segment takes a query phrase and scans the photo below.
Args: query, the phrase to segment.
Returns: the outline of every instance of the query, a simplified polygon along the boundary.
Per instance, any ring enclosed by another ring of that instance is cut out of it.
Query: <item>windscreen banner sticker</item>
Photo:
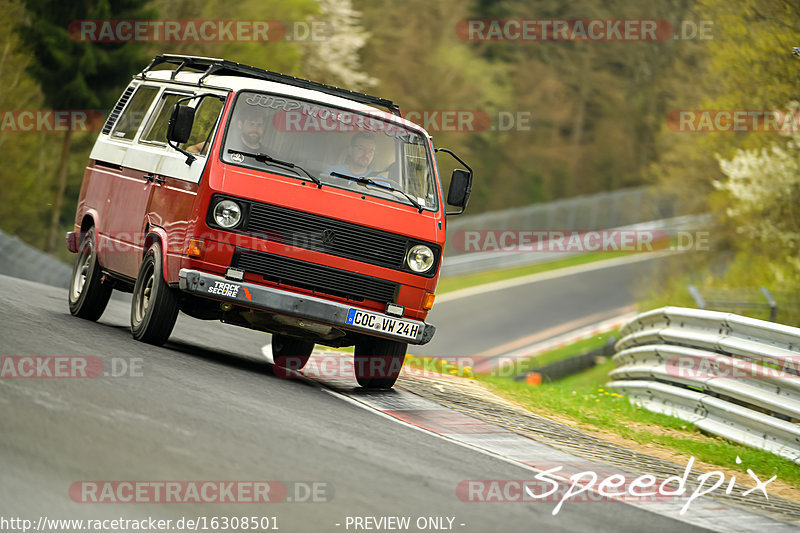
[[[237,297],[240,287],[239,285],[235,284],[217,281],[214,281],[214,286],[209,286],[207,291],[208,293],[220,296],[224,296],[233,298]]]

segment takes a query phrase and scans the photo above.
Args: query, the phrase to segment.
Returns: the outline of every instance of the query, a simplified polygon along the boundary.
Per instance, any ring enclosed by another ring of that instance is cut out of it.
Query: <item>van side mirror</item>
[[[448,192],[447,200],[447,204],[456,207],[465,208],[468,201],[471,190],[471,172],[461,169],[456,169],[453,172]]]
[[[457,169],[453,171],[447,197],[447,204],[456,207],[461,208],[457,211],[451,212],[446,212],[446,215],[455,215],[462,214],[465,210],[470,196],[473,173],[472,169],[452,151],[444,148],[436,148],[435,152],[446,152],[467,168],[467,170]]]
[[[174,108],[168,125],[167,134],[167,140],[179,144],[186,143],[189,139],[193,124],[195,113],[195,109],[186,105],[176,104]]]

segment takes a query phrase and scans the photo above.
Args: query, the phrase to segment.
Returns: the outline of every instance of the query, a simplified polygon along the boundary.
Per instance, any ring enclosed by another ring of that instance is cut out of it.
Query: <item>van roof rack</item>
[[[172,80],[184,67],[206,72],[199,79],[198,86],[202,84],[205,78],[211,75],[226,75],[247,77],[281,83],[318,91],[328,94],[345,98],[362,103],[385,108],[395,115],[400,116],[399,106],[389,100],[325,84],[275,72],[222,59],[194,56],[163,54],[155,57],[151,62],[141,73],[142,78],[156,66],[163,64],[177,65],[171,76]]]

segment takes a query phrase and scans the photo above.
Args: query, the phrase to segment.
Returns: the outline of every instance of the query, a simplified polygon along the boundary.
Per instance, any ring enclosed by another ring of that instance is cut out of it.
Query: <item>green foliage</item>
[[[134,42],[118,43],[104,43],[82,42],[70,36],[68,29],[73,21],[85,19],[106,19],[113,17],[133,19],[146,19],[152,16],[153,12],[141,8],[141,2],[137,0],[105,0],[101,1],[77,0],[66,2],[59,0],[24,0],[27,12],[24,22],[17,26],[22,46],[31,51],[34,60],[28,65],[28,71],[38,83],[45,97],[46,104],[53,109],[104,109],[118,97],[118,90],[142,64],[141,46]]]
[[[319,13],[318,4],[313,0],[246,0],[234,2],[223,0],[154,0],[153,5],[162,20],[178,20],[191,19],[265,21],[279,24],[275,21],[305,22],[309,16]],[[301,45],[285,40],[265,42],[251,41],[224,41],[214,42],[208,41],[162,42],[152,43],[148,47],[151,56],[162,53],[167,53],[217,57],[297,76],[309,74],[304,72],[302,62],[303,50]]]
[[[686,299],[686,282],[690,279],[699,286],[735,289],[764,286],[773,291],[797,292],[800,285],[800,265],[797,261],[800,218],[797,211],[798,199],[797,169],[800,159],[795,140],[789,140],[776,133],[688,133],[671,131],[664,126],[658,137],[660,152],[650,171],[665,189],[675,193],[696,210],[713,211],[717,224],[712,234],[715,251],[703,260],[692,259],[674,269],[675,281],[648,301],[675,304]],[[698,0],[696,8],[697,17],[714,22],[714,39],[704,43],[680,69],[682,87],[677,87],[671,100],[671,109],[786,110],[796,97],[800,83],[800,63],[791,53],[792,47],[800,45],[800,7],[792,0],[749,0],[733,3],[722,0]],[[779,307],[779,321],[798,324],[796,296]],[[728,261],[726,268],[709,268]]]
[[[690,134],[669,130],[666,118],[671,111],[686,109],[780,109],[796,96],[800,70],[788,50],[800,44],[800,8],[792,0],[669,0],[654,6],[628,0],[560,2],[544,0],[534,5],[524,0],[458,2],[335,0],[247,0],[235,3],[218,0],[154,0],[147,9],[136,0],[58,2],[54,0],[0,1],[4,12],[0,99],[1,109],[50,108],[91,108],[107,112],[127,80],[157,53],[179,53],[220,57],[386,96],[406,110],[474,110],[491,118],[493,127],[471,132],[432,131],[436,145],[453,148],[475,168],[476,177],[469,211],[473,213],[657,181],[666,193],[677,195],[689,211],[717,211],[722,224],[715,232],[717,246],[771,259],[778,255],[763,242],[748,242],[737,230],[742,224],[727,216],[731,192],[712,185],[726,181],[715,155],[730,161],[739,149],[767,149],[783,140],[771,134]],[[456,25],[467,18],[659,18],[671,21],[713,22],[712,40],[669,40],[662,42],[467,42],[458,37]],[[82,19],[155,18],[166,20],[265,20],[295,24],[314,20],[328,23],[329,36],[318,41],[231,42],[80,43],[69,38],[69,23]],[[0,227],[42,247],[51,200],[57,193],[58,143],[54,134],[0,133],[0,144],[9,159],[0,171],[5,196],[14,200],[13,207],[0,206]],[[93,133],[73,136],[64,203],[58,221],[68,229]],[[531,115],[530,128],[496,129],[501,113]],[[454,164],[443,156],[438,160],[445,188]]]

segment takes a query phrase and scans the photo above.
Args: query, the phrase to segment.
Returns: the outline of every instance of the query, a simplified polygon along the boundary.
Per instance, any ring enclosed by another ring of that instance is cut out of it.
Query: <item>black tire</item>
[[[106,308],[112,292],[111,286],[101,283],[101,270],[97,259],[94,229],[92,228],[83,234],[79,250],[73,268],[68,295],[70,313],[74,316],[93,321],[97,321]]]
[[[354,356],[354,368],[356,380],[361,387],[369,389],[389,389],[393,387],[401,371],[404,361],[407,348],[407,343],[377,338],[369,338],[356,344]]]
[[[280,377],[288,377],[288,370],[300,370],[307,364],[316,343],[302,339],[273,333],[271,343],[274,363],[273,372]]]
[[[154,243],[148,250],[140,267],[134,288],[131,309],[131,331],[135,340],[159,346],[163,345],[169,337],[177,319],[178,305],[176,292],[164,280],[161,247],[159,243]]]

